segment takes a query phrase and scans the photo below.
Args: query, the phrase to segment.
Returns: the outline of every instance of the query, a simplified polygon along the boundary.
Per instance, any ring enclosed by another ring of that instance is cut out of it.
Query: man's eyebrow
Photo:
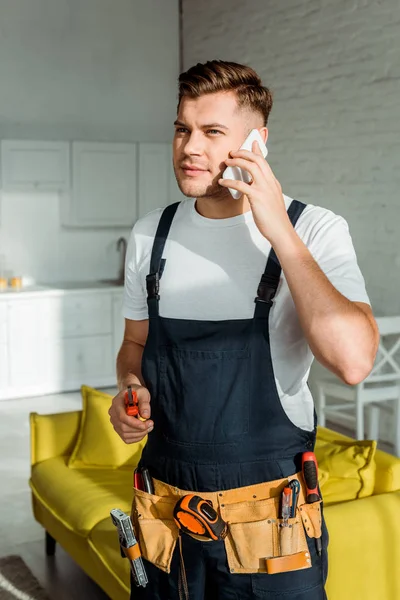
[[[217,127],[223,129],[228,130],[230,129],[226,126],[222,124],[218,123],[212,123],[208,124],[205,124],[200,127],[205,128],[212,128]],[[181,121],[177,120],[174,123],[174,125],[177,125],[187,127],[185,123]]]

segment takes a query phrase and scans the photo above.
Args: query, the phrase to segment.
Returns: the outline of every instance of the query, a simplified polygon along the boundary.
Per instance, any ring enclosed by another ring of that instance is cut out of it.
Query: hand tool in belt
[[[317,502],[321,499],[320,496],[318,486],[318,468],[316,456],[313,452],[305,452],[302,456],[302,470],[304,479],[306,486],[306,502],[309,503]],[[315,539],[317,552],[320,556],[322,553],[322,544],[321,537]]]
[[[283,490],[281,497],[281,517],[283,521],[283,526],[288,526],[288,520],[291,516],[292,493],[292,489],[290,487],[286,486]]]
[[[141,556],[140,548],[134,533],[130,517],[125,513],[119,509],[112,509],[110,515],[113,523],[117,528],[121,552],[121,556],[129,559],[134,582],[137,587],[146,587],[148,580],[143,562]]]
[[[292,491],[291,511],[291,515],[290,515],[293,519],[296,515],[297,505],[300,492],[300,484],[298,480],[291,480],[289,483],[288,487],[290,487]]]
[[[174,511],[174,518],[177,525],[181,530],[193,536],[198,536],[205,539],[210,539],[215,541],[224,539],[227,533],[227,523],[222,519],[214,508],[210,500],[206,500],[195,494],[188,494],[180,499],[175,506]]]

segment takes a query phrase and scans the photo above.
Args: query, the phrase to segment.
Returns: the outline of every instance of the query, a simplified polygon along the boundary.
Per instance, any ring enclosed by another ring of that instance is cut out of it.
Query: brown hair
[[[273,103],[272,93],[268,88],[263,86],[260,77],[251,67],[233,62],[218,60],[212,60],[203,64],[199,63],[179,75],[179,92],[178,109],[183,96],[193,98],[222,91],[236,91],[238,106],[259,112],[263,117],[266,126]]]

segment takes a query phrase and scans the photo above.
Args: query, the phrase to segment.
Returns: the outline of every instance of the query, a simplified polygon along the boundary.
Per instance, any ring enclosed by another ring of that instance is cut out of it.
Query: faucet
[[[120,254],[120,267],[119,271],[118,280],[119,282],[124,283],[125,273],[125,262],[127,247],[127,242],[125,238],[124,237],[120,237],[117,242],[117,250]],[[122,247],[122,252],[121,250]]]

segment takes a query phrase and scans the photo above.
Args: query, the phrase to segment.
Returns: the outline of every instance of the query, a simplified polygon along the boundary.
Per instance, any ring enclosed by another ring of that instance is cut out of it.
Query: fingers
[[[249,172],[252,176],[254,181],[254,176],[251,169],[251,165],[257,164],[260,169],[268,179],[270,176],[274,182],[280,187],[280,183],[276,178],[269,164],[265,159],[262,154],[258,155],[253,152],[250,152],[246,150],[241,150],[236,152],[230,152],[235,157],[226,159],[225,162],[229,165],[234,165],[243,168]],[[258,143],[256,142],[259,147]]]
[[[240,191],[241,193],[249,195],[251,192],[251,186],[241,181],[236,180],[224,179],[220,178],[218,182],[221,186],[234,189]]]
[[[267,161],[262,154],[259,146],[257,142],[258,149],[260,149],[260,153],[252,151],[245,150],[241,150],[230,152],[231,156],[235,159],[240,158],[250,162],[254,164],[255,162],[259,166],[260,170],[273,176],[272,170]],[[250,170],[248,165],[246,170]]]
[[[109,410],[110,421],[114,429],[125,443],[134,443],[140,441],[149,433],[153,430],[154,424],[150,419],[144,422],[137,418],[126,414],[124,397],[125,391],[121,391],[113,399],[112,404]],[[150,415],[150,394],[146,388],[142,387],[138,389],[138,398],[140,414],[142,410],[147,410]],[[139,392],[143,402],[143,407],[140,407],[139,396]]]
[[[225,163],[229,166],[236,166],[241,168],[249,172],[254,181],[260,174],[261,169],[260,169],[259,165],[253,162],[249,162],[246,158],[234,157],[236,158],[226,158]]]
[[[151,413],[150,400],[150,394],[147,388],[142,387],[137,390],[138,403],[139,411],[140,416],[146,419],[150,417]]]
[[[252,152],[260,155],[263,156],[259,143],[257,140],[254,140],[252,144]]]

